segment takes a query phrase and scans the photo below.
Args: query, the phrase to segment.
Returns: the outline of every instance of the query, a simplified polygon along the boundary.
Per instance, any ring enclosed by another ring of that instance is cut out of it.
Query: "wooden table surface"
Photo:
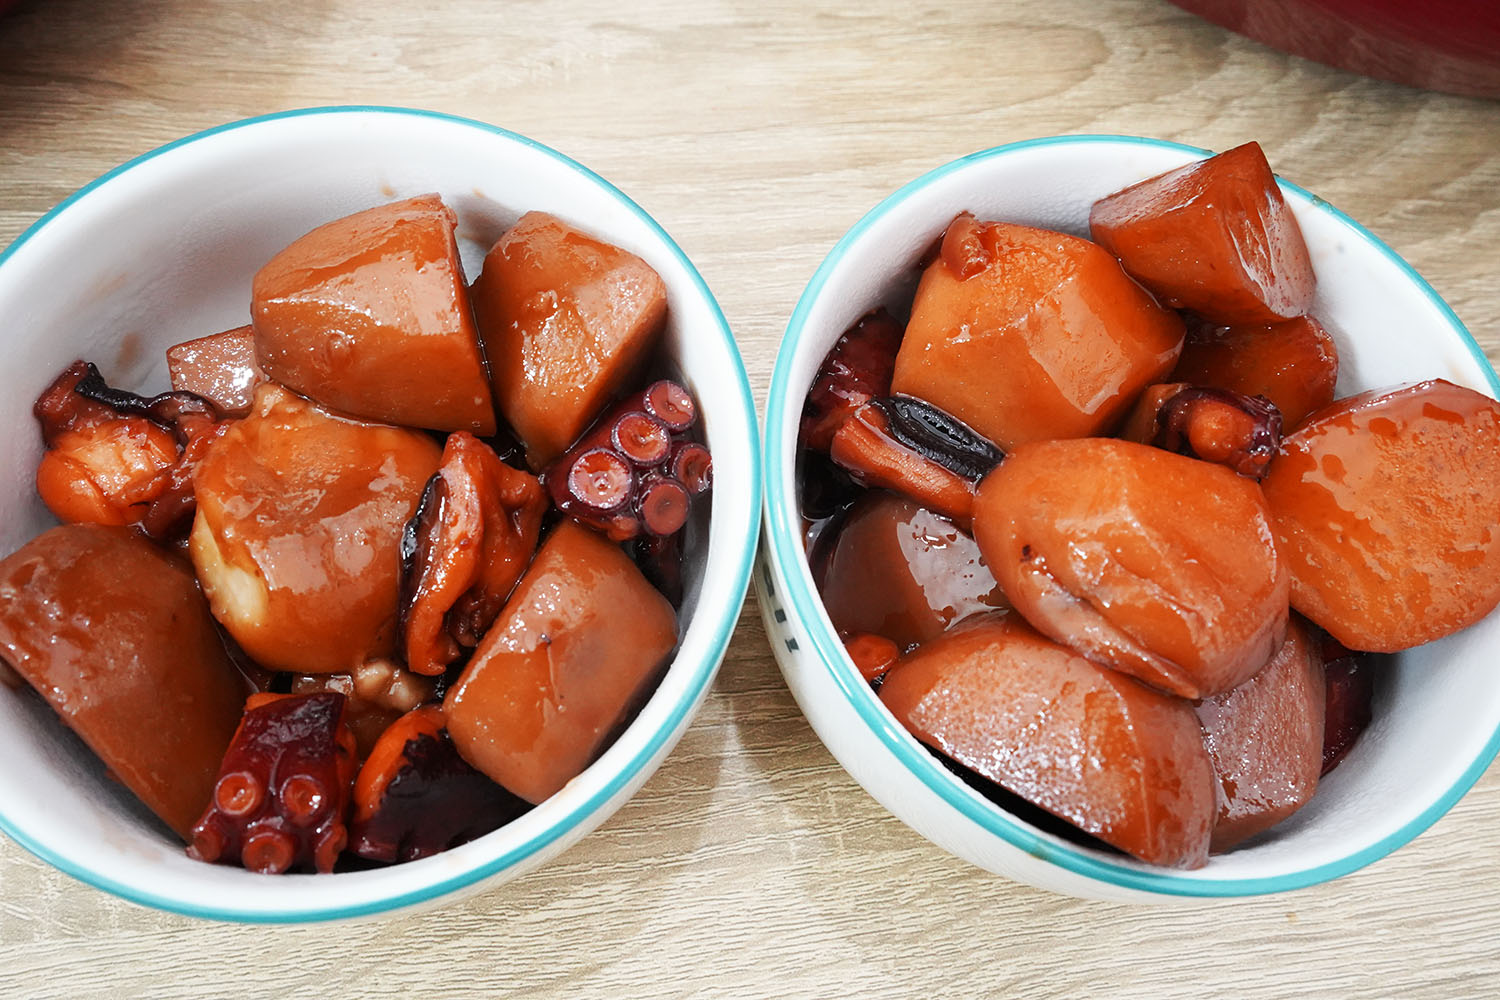
[[[785,319],[823,254],[866,209],[907,180],[962,153],[1027,137],[1084,131],[1152,135],[1221,149],[1256,137],[1278,170],[1360,219],[1428,277],[1491,355],[1500,357],[1500,104],[1433,94],[1349,75],[1260,47],[1155,0],[809,4],[789,0],[397,2],[389,0],[24,0],[0,22],[0,247],[69,193],[112,166],[169,140],[231,119],[302,106],[362,103],[432,108],[500,124],[566,152],[616,182],[670,231],[700,268],[734,328],[758,401],[763,403]],[[886,813],[840,769],[799,714],[771,658],[751,597],[706,707],[646,788],[594,834],[539,872],[434,911],[349,925],[257,928],[207,923],[142,909],[67,878],[0,838],[0,995],[20,997],[409,996],[645,997],[1318,996],[1500,996],[1500,775],[1494,768],[1443,821],[1398,853],[1336,883],[1271,898],[1144,908],[1069,900],[995,878],[938,850]]]

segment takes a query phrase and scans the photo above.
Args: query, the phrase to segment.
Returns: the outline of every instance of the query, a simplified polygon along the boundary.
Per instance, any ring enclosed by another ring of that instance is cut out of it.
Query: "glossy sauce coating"
[[[525,446],[531,468],[541,470],[571,445],[641,365],[661,332],[667,305],[665,285],[653,269],[636,255],[588,236],[562,220],[540,211],[524,215],[491,250],[471,291],[476,319],[490,366],[496,404]]]
[[[369,420],[448,431],[467,430],[484,437],[496,433],[495,413],[454,236],[455,217],[436,195],[425,195],[361,211],[318,227],[281,250],[254,276],[251,307],[257,359],[270,378],[335,410]]]
[[[1272,323],[1306,313],[1315,293],[1315,276],[1301,230],[1287,205],[1259,145],[1252,142],[1146,180],[1095,202],[1090,214],[1091,237],[1120,259],[1127,271],[1167,305],[1191,310],[1217,323]]]
[[[1208,326],[1191,327],[1180,359],[1172,377],[1176,381],[1231,390],[1252,396],[1264,395],[1282,412],[1284,430],[1296,429],[1309,414],[1333,402],[1338,372],[1338,353],[1333,337],[1313,318],[1302,316],[1279,323],[1222,327]]]
[[[657,678],[660,666],[677,641],[675,612],[620,549],[592,531],[566,519],[555,526],[443,704],[451,739],[467,762],[522,799],[536,804],[559,790],[590,763]]]
[[[219,765],[239,721],[245,686],[229,661],[189,566],[128,528],[83,524],[52,528],[0,562],[0,657],[15,667],[120,780],[185,840],[211,794]]]
[[[980,486],[975,506],[974,535],[986,562],[1015,608],[1038,630],[1060,642],[1168,692],[1195,699],[1227,691],[1246,680],[1264,665],[1283,640],[1288,613],[1288,575],[1272,540],[1270,517],[1258,485],[1223,467],[1130,442],[1105,438],[1036,443],[1014,451]]]
[[[1282,821],[1307,803],[1314,794],[1322,767],[1325,712],[1325,685],[1321,653],[1305,625],[1295,618],[1289,625],[1286,640],[1270,662],[1251,679],[1228,692],[1200,702],[1195,707],[1218,781],[1218,815],[1211,841],[1211,851],[1222,852]]]
[[[1179,317],[1157,305],[1101,247],[1076,237],[1008,223],[978,222],[963,214],[949,227],[940,256],[924,271],[896,362],[891,391],[919,397],[960,419],[1006,451],[1027,441],[1086,436],[1109,431],[1143,387],[1161,380],[1176,362],[1185,330]]]
[[[820,587],[823,602],[836,628],[843,634],[871,633],[885,637],[905,649],[934,638],[967,616],[1008,607],[1002,592],[983,561],[976,543],[952,522],[910,500],[884,491],[871,491],[857,502],[838,531]]]
[[[1500,602],[1500,402],[1469,389],[1438,379],[1391,391],[1373,391],[1344,399],[1313,415],[1298,431],[1286,438],[1263,486],[1274,516],[1277,540],[1292,574],[1291,604],[1351,649],[1389,653],[1447,635],[1480,620]]]
[[[248,414],[256,387],[268,379],[256,359],[254,335],[249,325],[174,345],[166,353],[173,390],[192,392],[209,400],[223,415],[238,417]]]
[[[1014,614],[975,619],[920,647],[886,675],[879,697],[901,723],[921,741],[1029,801],[1144,861],[1192,869],[1206,863],[1215,811],[1214,775],[1190,703],[1152,690],[1122,674],[1100,666],[1036,633]]]
[[[252,415],[232,425],[199,466],[194,480],[199,505],[189,544],[193,560],[216,617],[253,659],[269,669],[305,673],[350,672],[366,660],[395,654],[400,534],[416,507],[424,484],[439,466],[440,448],[427,434],[339,418],[273,384],[258,389]]]

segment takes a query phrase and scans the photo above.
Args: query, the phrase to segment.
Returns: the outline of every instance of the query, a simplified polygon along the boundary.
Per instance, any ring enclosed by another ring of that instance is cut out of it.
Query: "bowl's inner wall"
[[[904,316],[915,285],[917,263],[955,214],[969,210],[981,219],[1007,220],[1088,236],[1088,206],[1104,195],[1197,157],[1177,147],[1105,138],[1036,144],[962,159],[909,186],[855,227],[815,277],[803,326],[792,329],[786,396],[771,402],[789,409],[766,473],[782,482],[767,494],[795,501],[795,416],[822,359],[839,335],[867,310],[883,303]],[[1208,880],[1274,877],[1335,863],[1381,844],[1428,813],[1470,771],[1500,728],[1500,677],[1493,668],[1493,651],[1500,647],[1500,613],[1456,636],[1386,659],[1372,726],[1307,807],[1267,834],[1181,878]],[[1438,377],[1496,396],[1494,375],[1456,320],[1416,275],[1319,201],[1292,189],[1286,195],[1304,231],[1320,281],[1314,311],[1336,339],[1340,352],[1339,395]],[[796,608],[835,672],[843,673],[863,715],[885,710],[856,676],[819,601]],[[923,780],[950,783],[975,800],[991,831],[1016,822],[937,767]],[[1096,861],[1142,871],[1154,870],[1129,859],[1084,848],[1072,848]],[[785,504],[770,513],[778,531],[796,524],[796,511]],[[804,594],[816,594],[804,558],[785,570],[800,577]],[[1400,844],[1400,837],[1366,861]]]

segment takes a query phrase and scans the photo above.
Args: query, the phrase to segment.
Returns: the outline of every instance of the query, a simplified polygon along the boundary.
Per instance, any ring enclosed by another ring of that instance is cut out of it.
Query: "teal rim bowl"
[[[493,239],[527,209],[549,210],[646,258],[664,276],[670,298],[665,350],[698,395],[716,472],[709,531],[688,553],[682,641],[657,690],[622,736],[569,786],[507,827],[432,858],[372,871],[268,877],[187,860],[179,843],[126,793],[108,786],[103,769],[37,698],[0,697],[9,768],[0,774],[0,832],[73,877],[132,901],[172,912],[221,920],[273,923],[360,917],[441,900],[496,876],[511,877],[537,867],[603,821],[639,788],[678,740],[700,705],[724,655],[746,592],[758,535],[761,488],[757,426],[748,378],[727,321],[700,274],[664,229],[624,193],[580,163],[524,136],[484,123],[429,111],[379,107],[332,107],[290,111],[226,124],[164,145],[106,173],[57,205],[0,254],[0,303],[10,332],[0,343],[0,371],[11,373],[0,406],[18,432],[0,450],[13,482],[0,493],[0,552],[9,553],[50,522],[30,486],[41,443],[31,429],[30,404],[42,387],[76,355],[117,362],[114,379],[126,385],[164,385],[166,368],[158,347],[248,322],[250,275],[270,253],[317,224],[359,208],[436,189],[456,208],[468,274]],[[145,341],[129,351],[116,342],[124,330]]]
[[[971,789],[897,723],[853,666],[821,604],[803,550],[795,468],[797,424],[813,371],[839,333],[876,304],[909,304],[916,274],[912,265],[958,211],[1087,234],[1087,205],[1100,196],[1210,152],[1168,141],[1127,136],[1081,135],[1041,138],[987,149],[945,164],[905,185],[873,208],[838,241],[814,274],[791,316],[774,370],[765,419],[766,512],[762,560],[756,582],[773,647],[794,693],[830,750],[873,795],[915,829],[976,864],[1041,886],[1078,895],[1126,899],[1241,896],[1285,891],[1327,881],[1374,862],[1417,836],[1445,813],[1477,780],[1500,750],[1500,679],[1466,686],[1500,650],[1500,613],[1450,638],[1403,654],[1377,693],[1376,722],[1307,808],[1246,850],[1219,855],[1198,872],[1168,870],[1072,843],[1030,826]],[[1305,230],[1321,280],[1316,312],[1338,339],[1342,360],[1339,396],[1376,385],[1443,376],[1497,397],[1500,380],[1454,312],[1416,271],[1363,226],[1302,188],[1282,181],[1283,192]],[[1373,768],[1384,766],[1411,736],[1412,728],[1442,762],[1426,778],[1401,773],[1398,799],[1357,829],[1342,829]],[[1366,340],[1384,305],[1346,301],[1372,295],[1379,284],[1422,324],[1414,344]],[[1435,720],[1449,703],[1465,721],[1461,740],[1444,737]],[[1401,711],[1425,713],[1403,729]],[[1427,686],[1441,689],[1421,700]]]

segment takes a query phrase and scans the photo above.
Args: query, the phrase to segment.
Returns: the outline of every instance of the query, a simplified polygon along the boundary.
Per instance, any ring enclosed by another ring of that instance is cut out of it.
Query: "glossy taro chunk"
[[[343,720],[345,700],[339,693],[304,695],[252,695],[224,760],[207,809],[194,827],[188,854],[200,861],[238,863],[250,871],[277,875],[298,866],[329,873],[347,842],[345,819],[355,764],[354,740]]]
[[[1014,451],[982,485],[975,503],[974,535],[986,562],[1014,606],[1041,632],[1095,659],[1170,693],[1194,699],[1228,691],[1253,675],[1281,644],[1288,619],[1288,574],[1272,538],[1269,512],[1258,485],[1221,467],[1130,442],[1105,438],[1035,443]]]
[[[187,563],[126,527],[79,524],[54,527],[0,562],[0,658],[14,667],[131,791],[178,834],[185,838],[210,795],[216,771],[239,718],[244,688],[225,651]]]
[[[613,395],[623,390],[648,356],[662,330],[667,308],[666,284],[646,262],[627,251],[592,238],[561,219],[539,211],[524,215],[489,252],[470,294],[490,369],[496,405],[524,444],[531,468],[540,470],[553,462],[589,426]]]
[[[350,826],[350,851],[366,859],[386,863],[419,860],[483,835],[524,813],[530,806],[463,762],[447,733],[439,705],[427,705],[409,712],[387,729],[357,776],[354,787],[355,814]]]
[[[254,277],[251,310],[257,360],[271,378],[337,411],[372,420],[445,431],[467,430],[482,436],[496,432],[495,412],[454,235],[455,215],[436,195],[429,194],[368,209],[319,226],[280,251]]]
[[[168,369],[174,390],[191,392],[209,399],[222,414],[238,417],[248,415],[256,388],[268,380],[256,358],[252,328],[248,325],[175,345],[167,350]]]
[[[644,536],[664,537],[676,534],[686,524],[693,499],[712,488],[712,460],[707,448],[689,439],[697,418],[697,405],[687,389],[671,380],[659,380],[616,405],[542,475],[553,504],[562,513],[618,542]]]
[[[1153,690],[1041,636],[1012,613],[974,618],[919,648],[886,675],[879,698],[917,739],[1031,802],[1140,859],[1157,864],[1194,868],[1206,863],[1215,808],[1213,771],[1191,705]]]
[[[1090,226],[1093,239],[1119,258],[1128,272],[1167,305],[1193,311],[1216,323],[1273,323],[1306,313],[1317,287],[1309,254],[1296,219],[1287,206],[1259,144],[1252,142],[1146,180],[1100,200],[1091,209]]]
[[[441,469],[427,483],[419,509],[403,530],[401,612],[404,651],[408,668],[420,674],[437,675],[475,645],[494,620],[534,553],[548,502],[536,477],[504,464],[492,450],[468,433],[450,434],[444,449]]]
[[[167,392],[148,398],[108,386],[94,365],[80,360],[64,371],[38,399],[34,408],[47,447],[36,473],[37,492],[59,520],[117,525],[135,524],[160,541],[178,535],[192,518],[195,502],[192,475],[208,448],[225,428],[214,405],[190,392]]]
[[[438,468],[441,452],[431,438],[418,431],[339,418],[273,384],[259,388],[251,416],[234,423],[210,452],[194,476],[199,504],[190,544],[193,561],[217,619],[255,661],[272,670],[312,673],[345,673],[371,658],[394,656],[396,650],[401,531],[416,509],[424,484]]]

